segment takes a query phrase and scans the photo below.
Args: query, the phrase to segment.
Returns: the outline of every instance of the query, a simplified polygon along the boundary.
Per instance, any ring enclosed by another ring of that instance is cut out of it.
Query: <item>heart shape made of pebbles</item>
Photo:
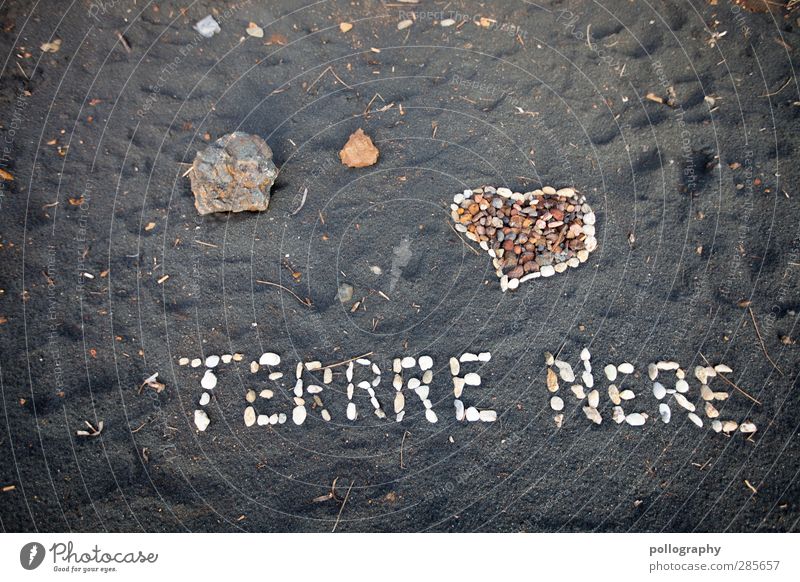
[[[571,188],[556,189],[549,186],[522,194],[503,187],[486,186],[454,195],[451,214],[456,230],[481,246],[492,258],[502,291],[514,290],[523,282],[541,277],[549,277],[586,262],[590,253],[596,249],[595,224],[596,216],[584,197]]]

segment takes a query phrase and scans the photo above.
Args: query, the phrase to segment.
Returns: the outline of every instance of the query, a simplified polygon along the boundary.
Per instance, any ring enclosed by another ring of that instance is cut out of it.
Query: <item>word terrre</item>
[[[281,356],[273,352],[266,352],[249,364],[250,373],[260,375],[274,388],[246,389],[243,420],[247,427],[286,424],[290,415],[294,425],[303,425],[311,411],[328,423],[334,418],[324,402],[325,391],[334,381],[334,368],[345,367],[347,403],[345,413],[348,422],[358,420],[360,413],[357,399],[365,405],[368,397],[372,413],[380,419],[388,419],[392,413],[396,422],[403,421],[407,408],[407,398],[419,401],[427,421],[435,424],[439,419],[429,395],[434,373],[434,359],[429,356],[393,358],[392,363],[393,397],[382,403],[375,392],[383,377],[381,367],[365,355],[325,366],[319,361],[299,362],[295,365],[290,413],[268,410],[286,374],[280,370]],[[723,364],[694,367],[693,375],[700,387],[693,395],[689,382],[690,378],[677,362],[663,360],[649,364],[647,370],[653,396],[658,402],[658,412],[652,417],[666,424],[672,420],[672,403],[685,412],[687,419],[700,429],[709,421],[712,431],[729,435],[736,432],[750,436],[757,431],[756,424],[724,419],[725,405],[730,393],[709,387],[713,378],[719,378],[733,385],[725,376],[732,369]],[[545,384],[550,395],[549,406],[556,414],[552,419],[558,427],[562,427],[567,400],[574,400],[588,420],[598,425],[602,423],[603,413],[600,408],[601,391],[596,387],[589,349],[584,348],[580,353],[581,369],[577,374],[569,363],[545,352],[546,377]],[[481,386],[480,368],[491,360],[491,352],[487,352],[465,353],[449,358],[449,374],[452,385],[454,418],[460,422],[495,422],[498,417],[497,411],[466,403],[465,388]],[[631,363],[623,362],[617,365],[608,363],[603,369],[603,378],[608,382],[604,391],[612,404],[611,421],[632,426],[644,426],[651,417],[648,412],[632,410],[638,394],[625,383],[639,377]],[[179,359],[179,365],[194,368],[205,367],[200,383],[203,391],[199,398],[199,407],[193,412],[197,430],[206,431],[211,421],[206,410],[218,381],[216,372],[222,364],[244,362],[244,354],[236,353],[190,359],[185,357]],[[568,385],[568,396],[560,396],[562,383]]]

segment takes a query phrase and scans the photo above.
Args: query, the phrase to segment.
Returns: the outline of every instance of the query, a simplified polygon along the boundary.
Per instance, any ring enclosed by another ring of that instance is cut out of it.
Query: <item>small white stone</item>
[[[461,421],[464,419],[465,413],[463,402],[458,399],[454,399],[454,405],[456,413],[456,420]]]
[[[687,416],[693,423],[699,427],[703,427],[703,422],[701,418],[696,414],[694,412],[690,412]]]
[[[433,361],[431,357],[426,355],[424,355],[419,358],[419,365],[420,369],[424,371],[430,369],[433,365]]]
[[[689,390],[689,385],[687,381],[682,379],[681,379],[676,382],[675,387],[676,391],[680,393],[687,393]]]
[[[475,407],[470,407],[466,409],[465,416],[468,422],[477,422],[480,418],[480,414]]]
[[[586,406],[582,408],[582,409],[586,417],[593,422],[598,425],[602,423],[602,415],[598,412],[596,408],[590,406]]]
[[[587,396],[585,396],[584,387],[581,385],[573,385],[572,387],[571,385],[571,390],[577,399],[581,400],[583,399]]]
[[[258,362],[254,361],[252,361],[249,368],[252,375],[258,372],[260,368]]]
[[[708,384],[708,377],[707,372],[705,367],[701,366],[696,366],[694,370],[694,374],[697,379],[703,384]]]
[[[580,354],[580,359],[583,361],[587,361],[591,359],[591,355],[590,352],[587,348],[583,348]]]
[[[323,373],[323,383],[325,384],[329,384],[332,382],[333,376],[333,372],[331,368],[325,368],[324,372]]]
[[[582,380],[584,384],[587,388],[592,388],[594,385],[594,381],[593,377],[591,373],[585,370],[582,374]]]
[[[491,359],[491,353],[489,352],[480,352],[478,355],[478,360],[481,362],[489,362]]]
[[[414,367],[416,365],[416,361],[413,357],[407,356],[401,359],[401,367],[407,369]]]
[[[619,406],[614,406],[612,414],[612,418],[618,425],[625,421],[625,414],[623,409]]]
[[[305,365],[306,370],[311,371],[317,370],[321,368],[323,364],[319,361],[312,361],[310,362],[306,362]]]
[[[676,370],[680,367],[678,363],[673,361],[660,361],[656,363],[657,369],[665,371]]]
[[[357,417],[357,412],[355,403],[351,402],[347,404],[346,414],[347,418],[352,421],[356,419]]]
[[[516,278],[513,278],[508,281],[508,289],[511,290],[515,290],[519,287],[520,281],[520,280]]]
[[[222,354],[221,359],[222,363],[227,364],[231,362],[233,358],[231,354]]]
[[[545,352],[544,354],[546,367],[547,366],[553,366],[555,361],[554,358],[553,354],[549,352]]]
[[[448,18],[441,21],[440,24],[443,27],[449,27],[456,23],[454,19],[452,19]]]
[[[552,265],[542,265],[539,272],[542,278],[543,277],[550,277],[556,274],[555,269]]]
[[[273,367],[279,365],[281,360],[279,355],[271,352],[266,353],[262,354],[259,360],[259,364],[263,366],[265,365]]]
[[[179,359],[178,364],[181,366],[186,366],[188,365],[190,361],[189,358],[184,357]]]
[[[211,355],[206,358],[205,363],[206,367],[210,368],[214,368],[218,365],[220,361],[220,357],[217,355]]]
[[[665,403],[659,403],[659,411],[662,421],[666,424],[670,422],[671,418],[671,408]]]
[[[420,380],[416,378],[412,378],[410,379],[409,379],[407,384],[409,388],[413,390],[419,387],[421,384]]]
[[[627,389],[620,392],[620,397],[621,399],[626,401],[631,400],[635,398],[635,393],[631,390]]]
[[[422,385],[415,389],[415,392],[421,400],[425,400],[428,398],[429,394],[430,387],[426,385]]]
[[[457,377],[453,377],[454,395],[456,398],[460,398],[463,391],[464,385],[465,387],[465,382],[463,378]]]
[[[199,431],[205,431],[210,424],[210,420],[207,414],[204,410],[194,410],[194,422]]]
[[[718,420],[714,420],[713,422],[712,420],[712,429],[717,433],[721,432],[722,428],[722,422]]]
[[[550,400],[550,406],[552,410],[557,411],[561,411],[564,407],[564,403],[563,399],[557,396],[553,396]]]
[[[258,426],[265,426],[269,424],[269,415],[265,415],[261,414],[263,415],[258,415],[256,421]]]
[[[402,360],[399,358],[394,358],[393,363],[393,372],[396,373],[400,373],[402,369]]]
[[[202,360],[199,358],[195,358],[191,360],[191,367],[195,368],[201,366],[202,364]]]
[[[677,403],[682,407],[687,410],[691,412],[695,412],[695,405],[688,401],[688,400],[683,394],[677,393],[673,395]]]
[[[625,416],[626,423],[632,426],[641,426],[645,424],[646,418],[640,413],[635,412]]]
[[[618,405],[621,403],[620,393],[617,386],[611,383],[608,387],[608,395],[613,404]]]
[[[400,412],[404,409],[405,404],[405,400],[402,391],[398,391],[395,396],[394,403],[394,411],[396,414]]]
[[[593,408],[597,408],[599,404],[599,391],[595,389],[591,391],[588,395],[588,403],[589,407]]]
[[[293,408],[292,415],[293,422],[297,425],[302,425],[306,418],[307,412],[305,406],[297,406]]]
[[[481,382],[481,378],[479,374],[475,373],[469,373],[464,376],[464,381],[466,385],[475,386],[480,386]]]
[[[217,378],[214,373],[210,370],[206,370],[204,375],[201,380],[201,384],[202,388],[207,389],[213,389],[217,384]]]
[[[434,411],[430,408],[428,408],[425,412],[425,416],[429,423],[436,423],[438,420],[438,418]]]
[[[658,375],[658,369],[656,365],[652,363],[651,363],[649,364],[648,365],[648,377],[649,377],[651,381],[655,381],[657,379]]]
[[[205,392],[201,395],[199,402],[200,405],[203,406],[207,405],[210,401],[210,397],[209,393]]]
[[[464,363],[471,362],[475,362],[479,361],[478,355],[473,353],[465,353],[460,356],[460,362]]]
[[[460,364],[458,359],[454,357],[451,357],[449,361],[450,371],[453,376],[457,376],[460,372]]]
[[[330,422],[331,418],[331,416],[328,410],[324,408],[321,412],[321,416],[325,422]]]
[[[659,400],[663,399],[666,395],[666,388],[659,382],[654,382],[653,387],[653,395]]]
[[[268,375],[268,379],[272,381],[275,381],[279,379],[283,378],[284,374],[280,372],[273,372]]]
[[[590,212],[583,215],[583,219],[582,219],[584,224],[593,225],[596,223],[596,216],[594,212]]]
[[[481,410],[479,413],[479,417],[480,421],[485,422],[495,422],[497,419],[497,415],[496,411],[492,410]]]
[[[559,374],[562,380],[566,382],[574,382],[576,377],[572,368],[570,364],[566,362],[559,360],[555,360],[555,364],[559,370]]]
[[[618,372],[622,374],[633,374],[634,370],[634,366],[628,362],[624,362],[620,364],[617,367]]]
[[[617,368],[613,364],[609,364],[604,367],[604,372],[608,380],[612,382],[616,380],[617,376]]]
[[[740,425],[739,429],[742,433],[749,434],[755,433],[758,430],[755,424],[751,422],[745,422]]]
[[[433,376],[433,371],[431,370],[426,370],[423,375],[422,379],[422,383],[425,384],[429,384],[432,382]]]
[[[715,366],[714,365],[714,370],[718,373],[732,373],[733,371],[730,367],[724,364],[719,364]]]
[[[244,412],[244,422],[247,427],[253,426],[256,421],[256,414],[254,409],[252,406],[248,406]]]
[[[273,398],[274,394],[273,390],[267,389],[263,389],[259,394],[260,397],[264,399],[269,399]]]
[[[245,398],[248,403],[254,403],[256,399],[256,394],[254,390],[250,389],[248,389],[246,393],[246,394]]]

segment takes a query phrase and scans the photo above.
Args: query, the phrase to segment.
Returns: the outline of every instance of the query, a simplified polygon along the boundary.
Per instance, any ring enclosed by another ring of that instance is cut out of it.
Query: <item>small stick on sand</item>
[[[746,397],[758,405],[762,405],[760,401],[753,397],[730,380],[721,373],[717,372],[717,376],[730,385]],[[701,352],[698,352],[708,366],[711,366],[710,362],[706,358]]]
[[[448,221],[447,223],[453,231],[467,248],[469,249],[477,255],[480,256],[480,253],[466,242],[459,232],[455,230],[454,226]]]
[[[771,364],[778,372],[783,378],[784,374],[780,369],[775,363],[769,355],[767,351],[762,337],[759,330],[758,325],[753,312],[752,307],[748,307],[755,329],[756,333],[761,345],[763,351],[766,357]]]
[[[339,522],[344,508],[349,498],[350,492],[353,486],[353,482],[351,482],[350,486],[349,486],[345,496],[344,500],[340,509],[335,523],[332,529],[332,533],[334,533]]]
[[[355,357],[339,362],[325,366],[324,366],[319,369],[325,370],[323,369],[337,367],[351,362],[356,360],[373,354],[375,352],[370,352],[366,353],[359,356]]]
[[[400,453],[400,467],[401,469],[405,469],[403,453],[404,451],[404,445],[406,438],[406,437],[410,435],[410,431],[405,431],[403,437],[402,437]]]
[[[256,280],[257,283],[273,286],[281,289],[289,293],[301,303],[307,307],[309,307],[312,305],[311,301],[307,299],[305,300],[300,298],[299,296],[289,289],[279,284],[272,282],[260,280]]]

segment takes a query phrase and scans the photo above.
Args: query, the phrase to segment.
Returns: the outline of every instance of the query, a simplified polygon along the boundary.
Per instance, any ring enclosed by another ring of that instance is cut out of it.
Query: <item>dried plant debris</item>
[[[96,427],[88,421],[84,421],[87,428],[86,430],[76,430],[76,436],[83,437],[95,437],[99,436],[102,432],[104,427],[104,421],[99,421]]]
[[[504,188],[486,186],[456,194],[450,208],[456,230],[481,246],[491,257],[503,291],[514,290],[523,282],[540,277],[549,277],[586,262],[590,253],[597,248],[595,225],[596,216],[584,197],[571,188],[556,189],[547,187],[523,194]]]
[[[379,155],[379,151],[374,145],[370,137],[365,134],[363,130],[359,128],[357,131],[350,135],[349,139],[339,154],[342,163],[347,166],[353,168],[359,168],[373,165],[377,162]]]

